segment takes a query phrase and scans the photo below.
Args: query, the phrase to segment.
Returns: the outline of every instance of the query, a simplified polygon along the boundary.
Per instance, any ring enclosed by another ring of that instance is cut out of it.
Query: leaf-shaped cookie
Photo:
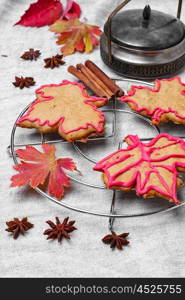
[[[180,203],[176,195],[176,189],[180,187],[183,182],[179,177],[177,171],[185,172],[185,142],[179,138],[170,136],[164,133],[157,136],[148,143],[146,144],[141,142],[137,136],[128,135],[125,140],[128,145],[128,149],[123,149],[115,152],[100,161],[94,168],[94,170],[103,172],[103,179],[107,187],[111,189],[119,189],[124,191],[128,191],[134,188],[137,194],[147,198],[158,196],[166,199],[177,204]]]
[[[44,133],[59,131],[57,132],[68,141],[71,142],[78,139],[85,141],[90,136],[101,135],[104,131],[104,114],[96,108],[102,106],[107,102],[107,98],[101,98],[90,96],[86,93],[85,87],[75,82],[70,82],[66,80],[59,84],[42,85],[36,92],[37,99],[31,104],[28,110],[17,122],[17,126],[28,128],[35,128]]]
[[[26,146],[26,149],[19,149],[15,152],[21,160],[20,164],[15,165],[14,169],[19,172],[19,174],[13,175],[11,179],[12,183],[11,182],[11,187],[22,186],[29,184],[33,189],[40,185],[43,185],[49,176],[48,183],[48,193],[60,200],[64,193],[64,188],[70,187],[70,181],[66,174],[64,173],[63,168],[69,170],[77,170],[76,166],[72,159],[68,158],[64,158],[56,159],[55,155],[56,149],[55,147],[49,144],[42,144],[43,153],[39,151],[35,148],[31,146]]]
[[[95,26],[91,25],[81,22],[78,18],[74,18],[67,21],[63,20],[57,20],[54,24],[50,26],[50,30],[60,35],[57,41],[57,44],[62,45],[60,44],[65,44],[61,49],[62,52],[64,56],[70,55],[77,51],[89,53],[94,49],[92,48],[96,46],[100,43],[99,42],[95,35],[99,36],[103,33],[102,32],[98,26]]]
[[[171,121],[177,124],[185,124],[185,84],[180,81],[182,80],[178,77],[168,79],[156,80],[154,89],[148,87],[140,86],[133,86],[126,96],[121,97],[120,100],[128,104],[131,108],[133,110],[139,113],[152,119],[152,123],[156,125],[170,121]]]

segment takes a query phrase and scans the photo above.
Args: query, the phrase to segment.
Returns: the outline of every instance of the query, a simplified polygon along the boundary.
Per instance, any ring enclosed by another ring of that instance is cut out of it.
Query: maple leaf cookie
[[[99,171],[103,173],[103,179],[106,185],[110,189],[117,189],[127,191],[134,189],[136,190],[136,194],[144,197],[145,198],[159,197],[164,198],[179,205],[180,202],[177,198],[176,191],[183,183],[178,175],[178,171],[185,172],[185,142],[179,138],[170,136],[164,133],[158,135],[148,143],[142,143],[137,136],[129,135],[124,139],[128,145],[128,149],[123,149],[115,152],[98,162],[94,168],[94,170]]]
[[[157,125],[163,123],[170,121],[177,124],[185,124],[185,84],[180,81],[182,80],[178,77],[174,77],[169,79],[155,80],[154,85],[154,89],[148,87],[140,86],[132,86],[130,90],[127,95],[120,98],[119,99],[129,105],[131,109],[143,115],[151,118],[153,124]]]
[[[104,114],[97,108],[103,106],[107,102],[107,98],[101,98],[90,96],[87,93],[84,86],[75,82],[70,82],[66,80],[59,84],[42,85],[36,92],[37,99],[31,104],[28,110],[17,122],[17,126],[28,128],[37,128],[41,133],[46,133],[58,131],[61,136],[70,142],[77,140],[86,141],[89,136],[95,136],[103,134],[104,130],[104,123],[105,121]]]

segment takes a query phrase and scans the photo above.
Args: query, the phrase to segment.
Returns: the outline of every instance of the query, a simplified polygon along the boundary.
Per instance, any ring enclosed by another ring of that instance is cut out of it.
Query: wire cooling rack
[[[130,116],[134,118],[134,123],[136,118],[137,119],[136,123],[132,124],[132,128],[129,127],[127,134],[133,134],[132,129],[133,128],[137,127],[137,122],[144,122],[149,127],[153,129],[154,136],[139,138],[143,141],[148,141],[152,139],[156,134],[161,133],[158,127],[151,124],[149,119],[142,116],[136,113],[123,109],[124,103],[119,103],[115,100],[112,100],[110,106],[112,106],[102,110],[107,118],[107,114],[111,114],[110,122],[111,124],[111,132],[106,132],[104,136],[94,138],[90,138],[87,144],[90,148],[90,143],[99,143],[107,141],[112,141],[118,133],[119,136],[117,146],[113,149],[115,150],[124,148],[124,145],[122,132],[119,133],[117,129],[117,121],[118,115],[122,114],[124,116],[122,123],[124,124],[125,116]],[[162,213],[170,211],[185,204],[183,201],[179,206],[171,204],[166,201],[167,204],[163,207],[159,207],[155,210],[151,209],[152,210],[146,212],[140,211],[135,213],[131,213],[117,214],[115,209],[117,193],[121,193],[113,189],[108,191],[112,194],[112,200],[110,204],[110,208],[108,212],[102,211],[97,211],[80,208],[74,206],[67,203],[62,200],[60,201],[49,195],[49,194],[37,187],[35,190],[41,195],[53,202],[68,209],[70,209],[79,212],[97,216],[108,217],[109,219],[109,229],[112,230],[113,224],[115,218],[125,218],[147,216],[149,215]],[[28,105],[19,115],[17,119],[14,124],[11,134],[11,143],[8,149],[10,156],[12,156],[14,163],[17,164],[18,160],[14,149],[18,148],[23,147],[27,145],[39,146],[45,142],[52,144],[70,144],[62,138],[51,139],[47,140],[45,134],[40,134],[39,140],[34,142],[17,143],[15,142],[17,129],[16,124],[17,120],[26,112],[30,105]],[[85,165],[87,161],[94,165],[97,161],[95,158],[85,153],[84,149],[81,149],[83,144],[78,141],[71,143],[71,152],[77,152],[83,161]],[[76,178],[70,174],[68,174],[68,177],[77,184],[85,186],[88,189],[95,189],[104,190],[107,188],[102,184],[93,184],[90,182],[88,182],[82,178]],[[153,84],[146,82],[127,79],[113,79],[120,85],[124,85],[125,94],[131,84],[141,84],[147,86],[153,86]],[[92,171],[94,174],[94,176],[99,176],[97,172]],[[25,136],[28,131],[25,128]],[[138,202],[140,200],[135,194],[135,198],[138,198]],[[102,158],[106,156],[103,153]],[[181,138],[185,138],[182,135]],[[122,194],[125,192],[121,192]]]

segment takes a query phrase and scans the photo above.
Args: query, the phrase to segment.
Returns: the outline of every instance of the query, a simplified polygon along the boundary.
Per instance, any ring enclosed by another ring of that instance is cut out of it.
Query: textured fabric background
[[[89,55],[77,53],[71,56],[66,57],[66,65],[57,69],[52,70],[43,68],[43,58],[56,54],[60,50],[55,41],[55,35],[48,31],[48,27],[38,28],[28,28],[20,26],[13,27],[32,1],[28,0],[0,0],[0,87],[1,91],[0,98],[0,114],[1,118],[0,135],[1,150],[0,155],[0,277],[163,277],[185,277],[185,257],[184,253],[185,245],[184,227],[185,223],[185,206],[164,215],[155,215],[150,217],[119,219],[115,221],[115,230],[119,232],[130,231],[130,245],[122,251],[113,251],[101,242],[101,238],[108,233],[108,220],[102,217],[98,217],[82,214],[60,207],[26,187],[19,189],[9,187],[11,177],[13,173],[12,167],[13,163],[6,150],[10,142],[10,135],[12,127],[17,116],[27,104],[34,100],[34,90],[43,84],[52,83],[58,83],[64,79],[75,80],[66,71],[67,65],[82,62],[89,58],[93,60],[111,76],[117,77],[102,63],[98,48]],[[101,211],[105,209],[106,202],[108,211],[111,199],[109,191],[100,192],[95,189],[91,190],[74,184],[74,188],[65,196],[66,203],[92,210],[97,208]],[[62,220],[66,215],[75,220],[79,231],[73,232],[71,241],[64,241],[61,245],[55,241],[48,242],[42,233],[47,227],[45,221],[53,218],[58,215]],[[83,12],[82,18],[86,18],[90,24],[95,24],[102,27],[110,11],[121,1],[115,0],[78,0]],[[15,216],[20,217],[28,216],[30,221],[36,225],[25,237],[21,236],[18,240],[14,240],[5,231],[5,222]],[[128,7],[142,7],[148,2],[152,7],[176,15],[177,0],[154,1],[133,1]],[[37,85],[28,89],[16,89],[12,84],[15,75],[20,76],[34,76]],[[42,52],[42,57],[35,62],[24,61],[19,58],[22,53],[31,47],[38,49]],[[182,18],[185,22],[185,7],[184,5]],[[185,70],[181,75],[185,81]],[[5,54],[9,57],[1,57]]]

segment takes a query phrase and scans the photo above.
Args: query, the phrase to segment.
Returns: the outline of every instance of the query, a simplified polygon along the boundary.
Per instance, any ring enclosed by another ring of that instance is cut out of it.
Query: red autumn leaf
[[[29,8],[21,18],[15,25],[19,25],[35,27],[39,27],[52,24],[58,19],[59,19],[63,11],[63,7],[61,2],[59,1],[61,0],[38,0],[38,1],[32,4],[31,4]]]
[[[70,183],[69,179],[65,173],[64,174],[63,168],[69,170],[77,170],[76,166],[72,159],[68,158],[62,158],[56,159],[55,153],[57,148],[49,144],[42,144],[43,153],[37,150],[37,149],[31,146],[26,146],[26,150],[20,149],[17,150],[16,153],[22,161],[20,163],[14,166],[14,169],[19,172],[19,174],[13,175],[11,179],[12,183],[11,182],[11,187],[22,186],[29,184],[33,188],[35,188],[41,184],[42,186],[48,177],[48,190],[49,194],[59,199],[63,196],[64,192],[64,187],[69,187]]]
[[[66,7],[61,17],[61,19],[65,19],[68,20],[72,18],[79,18],[81,13],[81,10],[79,4],[78,5],[75,1],[71,0],[68,0],[67,3]]]
[[[184,183],[178,175],[178,171],[185,172],[185,142],[180,138],[169,136],[168,134],[162,133],[157,136],[148,143],[146,144],[141,142],[137,136],[128,135],[125,140],[128,145],[128,148],[117,151],[113,153],[96,164],[94,170],[103,172],[103,179],[107,187],[111,189],[119,189],[125,191],[135,188],[137,194],[147,198],[159,196],[177,204],[181,202],[177,199],[176,190]]]
[[[58,34],[60,34],[58,40],[57,39],[57,44],[64,44],[64,45],[61,49],[62,52],[64,56],[66,56],[72,54],[76,51],[77,51],[89,53],[93,50],[93,48],[99,44],[99,40],[94,35],[101,36],[102,33],[101,29],[97,26],[90,25],[80,21],[78,18],[74,18],[67,21],[63,20],[57,20],[54,24],[50,26],[50,30]]]

